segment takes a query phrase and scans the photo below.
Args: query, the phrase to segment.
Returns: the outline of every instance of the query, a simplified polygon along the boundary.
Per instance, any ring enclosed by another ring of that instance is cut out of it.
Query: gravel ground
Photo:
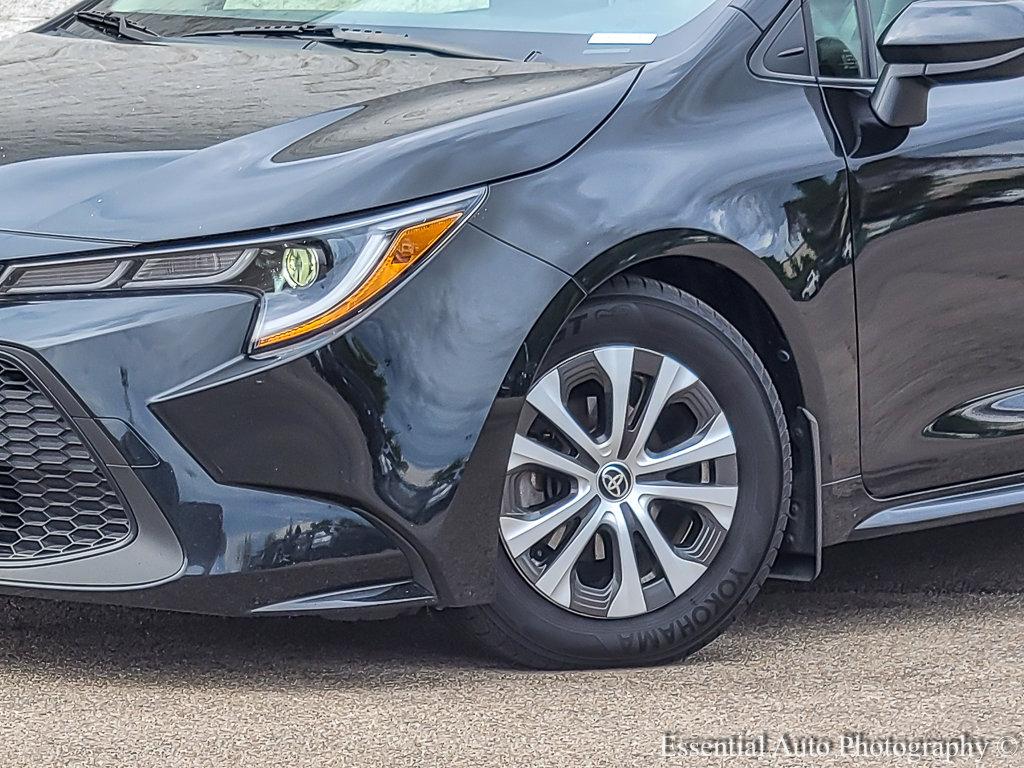
[[[340,625],[314,620],[237,621],[16,600],[0,601],[0,725],[3,766],[258,766],[290,763],[303,766],[658,765],[940,765],[941,760],[771,755],[737,759],[662,756],[663,736],[708,737],[763,733],[836,740],[849,731],[875,736],[954,737],[964,733],[995,738],[1024,732],[1024,570],[1021,566],[1024,519],[1018,518],[831,549],[824,578],[811,588],[773,585],[732,633],[686,664],[661,669],[544,675],[508,668],[454,642],[442,623],[426,615],[377,624]],[[0,36],[25,28],[66,6],[66,0],[0,0]],[[956,765],[1024,766],[1024,754],[1009,756],[997,740],[984,760],[960,759]]]
[[[30,28],[55,15],[73,4],[73,0],[0,0],[0,37]]]
[[[317,620],[227,620],[17,600],[0,603],[0,703],[4,766],[95,765],[152,767],[169,765],[258,766],[288,762],[305,766],[657,765],[723,765],[721,758],[663,757],[664,733],[701,738],[767,732],[837,740],[849,730],[874,736],[953,737],[964,733],[995,738],[1024,732],[1024,574],[1020,568],[1024,517],[830,549],[825,577],[811,588],[773,585],[732,632],[686,664],[660,669],[564,674],[513,670],[453,641],[445,625],[427,614],[384,623],[338,624]],[[788,757],[777,755],[727,761],[729,766],[940,765],[906,758]],[[1024,755],[1009,757],[994,745],[985,760],[959,760],[958,765],[1021,766]]]

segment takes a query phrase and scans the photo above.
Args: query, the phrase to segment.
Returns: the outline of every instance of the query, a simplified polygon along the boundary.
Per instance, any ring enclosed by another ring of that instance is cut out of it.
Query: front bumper
[[[0,305],[0,344],[40,375],[124,499],[138,526],[120,545],[70,560],[8,565],[0,554],[0,591],[219,614],[341,610],[370,615],[389,594],[403,605],[465,606],[491,598],[498,511],[507,453],[529,375],[578,291],[564,273],[469,226],[414,277],[352,329],[304,356],[257,361],[243,355],[258,302],[253,296],[227,292],[102,296],[9,302]]]

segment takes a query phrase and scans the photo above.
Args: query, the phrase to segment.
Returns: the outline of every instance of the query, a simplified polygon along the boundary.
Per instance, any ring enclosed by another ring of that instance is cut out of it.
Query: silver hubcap
[[[604,497],[610,501],[620,501],[626,498],[632,489],[634,484],[633,478],[627,466],[618,462],[614,462],[603,467],[598,474],[599,487]]]
[[[736,449],[729,423],[711,392],[690,370],[671,358],[635,347],[611,346],[578,355],[543,376],[530,391],[510,457],[500,529],[506,549],[524,578],[547,599],[576,613],[603,618],[625,618],[656,610],[692,588],[718,554],[732,525],[738,494]]]

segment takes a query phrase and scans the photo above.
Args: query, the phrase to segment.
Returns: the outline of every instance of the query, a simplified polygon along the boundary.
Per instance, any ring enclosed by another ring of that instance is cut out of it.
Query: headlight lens
[[[270,241],[241,241],[199,249],[181,249],[109,255],[88,259],[12,265],[0,277],[0,294],[14,295],[170,288],[213,287],[240,288],[260,293],[262,304],[249,351],[265,352],[310,338],[356,316],[397,285],[456,233],[484,198],[483,189],[383,215],[298,233]]]

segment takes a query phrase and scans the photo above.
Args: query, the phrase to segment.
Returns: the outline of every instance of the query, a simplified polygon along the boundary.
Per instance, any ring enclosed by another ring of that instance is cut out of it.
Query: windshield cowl
[[[165,38],[216,39],[235,36],[240,42],[274,38],[306,41],[311,45],[334,45],[340,48],[364,46],[395,55],[442,56],[519,61],[541,61],[596,65],[651,62],[667,58],[681,50],[703,19],[716,15],[730,0],[643,0],[627,3],[610,3],[605,0],[549,0],[543,3],[518,0],[329,0],[316,2],[318,10],[295,10],[301,4],[288,0],[239,0],[218,4],[203,0],[102,0],[86,10],[92,13],[117,14]]]

